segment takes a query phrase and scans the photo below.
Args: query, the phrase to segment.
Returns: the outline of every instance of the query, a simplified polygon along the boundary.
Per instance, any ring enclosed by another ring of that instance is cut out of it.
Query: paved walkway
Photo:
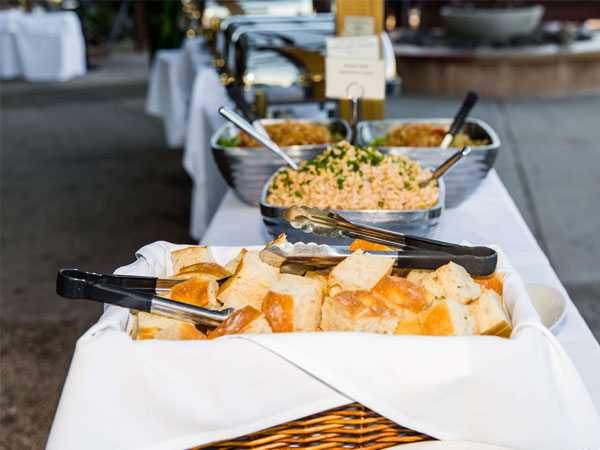
[[[101,305],[58,299],[53,290],[57,268],[73,266],[107,272],[132,260],[134,251],[145,243],[160,239],[188,243],[190,181],[181,167],[181,152],[165,148],[162,123],[144,114],[146,58],[139,55],[117,55],[109,67],[64,84],[1,83],[2,106],[0,126],[2,198],[1,295],[2,384],[0,448],[41,448],[44,444],[77,337],[99,317]],[[471,115],[485,120],[498,131],[503,144],[496,166],[513,197],[596,336],[600,338],[600,238],[600,184],[598,180],[600,161],[600,96],[568,99],[481,101]],[[388,101],[388,117],[452,116],[461,99],[398,98]]]

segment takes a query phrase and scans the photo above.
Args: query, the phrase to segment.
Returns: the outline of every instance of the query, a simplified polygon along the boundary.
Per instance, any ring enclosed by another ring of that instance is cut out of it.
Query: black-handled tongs
[[[309,207],[293,206],[284,211],[283,217],[294,227],[308,233],[338,239],[344,238],[361,239],[391,247],[401,251],[395,252],[381,252],[382,255],[395,258],[395,266],[400,268],[413,269],[436,269],[451,262],[461,265],[472,275],[481,276],[490,275],[495,271],[497,263],[497,253],[491,248],[480,246],[471,247],[458,245],[416,236],[412,236],[368,226],[351,223],[340,215],[331,211]],[[307,255],[286,255],[287,263],[296,264],[309,263]],[[315,264],[316,260],[312,258],[311,264]],[[331,264],[338,263],[333,258]],[[343,252],[337,252],[343,256]]]
[[[91,300],[115,305],[136,310],[148,312],[209,327],[215,327],[235,311],[230,308],[220,311],[212,310],[183,303],[155,295],[159,291],[171,288],[176,284],[186,280],[182,279],[162,279],[154,277],[149,277],[122,275],[108,275],[88,272],[76,269],[67,268],[59,270],[57,280],[57,294],[66,298]]]

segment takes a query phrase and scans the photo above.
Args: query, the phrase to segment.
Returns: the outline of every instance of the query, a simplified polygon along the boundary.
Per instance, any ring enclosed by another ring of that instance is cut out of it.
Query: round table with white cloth
[[[0,75],[2,79],[23,78],[28,81],[46,82],[55,81],[64,81],[86,73],[85,43],[79,19],[75,13],[68,11],[55,12],[35,11],[29,14],[19,10],[0,11]]]

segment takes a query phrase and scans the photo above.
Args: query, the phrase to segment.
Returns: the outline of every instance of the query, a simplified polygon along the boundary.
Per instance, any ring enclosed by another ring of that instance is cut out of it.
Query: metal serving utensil
[[[229,108],[225,107],[220,107],[218,111],[224,117],[249,135],[254,139],[279,156],[291,167],[295,170],[297,170],[299,166],[284,152],[269,138],[266,130],[260,131],[238,114]]]
[[[293,227],[305,232],[337,239],[345,238],[360,239],[385,245],[401,251],[395,252],[380,252],[385,256],[395,257],[395,265],[402,268],[435,269],[450,262],[454,262],[462,266],[473,275],[488,275],[494,272],[497,262],[497,253],[491,248],[480,246],[468,247],[420,237],[407,235],[377,228],[353,223],[336,213],[331,211],[313,207],[293,206],[284,211],[283,216]],[[282,263],[313,265],[320,263],[331,266],[334,261],[340,262],[340,258],[328,258],[333,255],[305,252],[298,254],[290,254],[290,248],[284,248],[287,252],[283,261],[268,255],[269,261]],[[262,252],[269,251],[273,252],[282,247],[270,246]],[[342,258],[349,255],[337,252],[337,256],[343,255]],[[318,261],[314,261],[314,256],[318,256]]]
[[[456,114],[448,131],[444,136],[440,145],[440,148],[445,149],[449,147],[454,137],[462,128],[467,116],[477,101],[478,101],[479,95],[473,91],[469,91],[466,96],[460,108]]]
[[[66,298],[91,300],[152,313],[209,327],[216,327],[235,311],[231,308],[217,311],[187,304],[154,295],[158,291],[187,280],[181,279],[161,279],[153,277],[147,277],[123,275],[107,275],[66,268],[59,270],[57,280],[57,294]]]
[[[468,156],[471,152],[471,147],[467,145],[462,148],[455,153],[449,158],[440,165],[432,174],[430,178],[419,183],[419,187],[423,188],[440,177],[455,164],[464,156]]]

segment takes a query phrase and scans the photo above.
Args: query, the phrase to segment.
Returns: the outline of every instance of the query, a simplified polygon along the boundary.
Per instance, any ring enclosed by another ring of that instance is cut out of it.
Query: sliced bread
[[[197,263],[204,262],[216,262],[209,246],[198,247],[198,246],[184,248],[171,252],[172,263],[173,267],[173,274],[179,273],[183,267],[190,266]]]
[[[385,276],[390,274],[392,269],[393,263],[393,259],[376,256],[357,250],[347,257],[331,270],[328,279],[328,294],[334,295],[341,291],[354,290],[370,290]]]
[[[327,296],[323,305],[321,327],[322,331],[357,331],[392,334],[396,329],[398,318],[385,304],[380,298],[364,290],[356,290],[352,291],[343,291],[334,296]]]
[[[394,276],[384,276],[379,282],[370,292],[381,297],[390,308],[394,310],[399,317],[403,317],[407,312],[410,316],[415,313],[419,313],[427,307],[433,299],[433,296],[423,287],[418,284],[408,281],[407,279]]]
[[[442,299],[447,298],[454,299],[463,304],[467,304],[479,297],[481,293],[481,289],[479,285],[475,283],[467,271],[460,265],[451,262],[434,271],[417,282],[434,295],[435,299]]]
[[[246,306],[250,306],[260,311],[264,299],[271,286],[279,277],[279,269],[262,262],[257,251],[252,251],[244,254],[235,272],[219,289],[217,293],[217,298],[226,308],[230,307],[237,310]]]
[[[315,331],[319,325],[321,320],[322,290],[321,283],[317,280],[289,274],[281,274],[279,279],[272,284],[262,304],[262,310],[273,332]]]
[[[471,313],[475,320],[479,334],[494,335],[504,337],[509,337],[512,332],[511,320],[503,309],[501,297],[493,289],[484,289],[482,295],[476,300],[469,305]]]
[[[464,336],[477,334],[477,327],[468,307],[453,299],[446,299],[442,300],[437,300],[427,309],[419,314],[419,320],[424,335],[447,336]]]
[[[234,313],[224,321],[216,328],[208,333],[208,339],[213,339],[225,335],[233,334],[268,333],[273,332],[261,312],[250,306],[247,306]]]

